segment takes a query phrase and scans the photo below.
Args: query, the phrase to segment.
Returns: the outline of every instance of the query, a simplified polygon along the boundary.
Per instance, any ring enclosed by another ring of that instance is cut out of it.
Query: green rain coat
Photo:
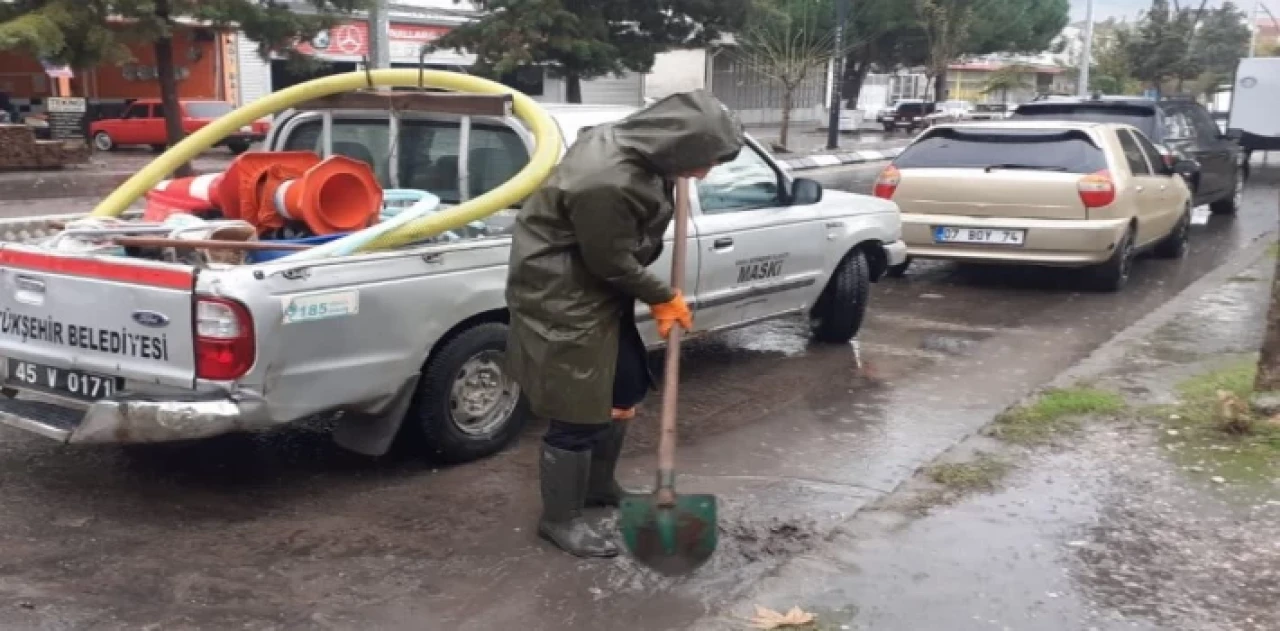
[[[508,368],[538,416],[567,422],[588,424],[609,422],[619,341],[624,318],[638,300],[648,304],[666,303],[675,296],[668,282],[646,269],[661,254],[663,237],[673,217],[672,188],[675,175],[731,160],[743,146],[741,126],[719,101],[702,90],[670,96],[618,122],[598,126],[581,134],[543,186],[525,202],[514,227],[506,298],[511,318],[507,352]]]

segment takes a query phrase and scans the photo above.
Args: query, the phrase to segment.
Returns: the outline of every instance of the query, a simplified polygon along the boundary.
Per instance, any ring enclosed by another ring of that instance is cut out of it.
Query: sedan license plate
[[[960,228],[939,226],[934,228],[934,237],[936,242],[943,243],[987,244],[1000,245],[1020,246],[1025,244],[1025,230],[970,228]]]
[[[16,386],[52,394],[62,395],[82,400],[93,401],[113,396],[117,391],[123,389],[124,380],[120,378],[98,375],[82,371],[51,367],[31,362],[8,358],[8,382]]]

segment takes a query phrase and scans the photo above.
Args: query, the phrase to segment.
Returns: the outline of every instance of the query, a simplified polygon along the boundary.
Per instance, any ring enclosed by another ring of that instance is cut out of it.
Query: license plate
[[[934,237],[936,242],[943,243],[965,243],[1022,246],[1025,242],[1025,230],[944,227],[940,226],[934,228]]]
[[[31,362],[8,358],[8,380],[10,384],[29,389],[91,401],[110,397],[123,388],[124,380],[120,378],[98,375],[82,371],[51,367]]]

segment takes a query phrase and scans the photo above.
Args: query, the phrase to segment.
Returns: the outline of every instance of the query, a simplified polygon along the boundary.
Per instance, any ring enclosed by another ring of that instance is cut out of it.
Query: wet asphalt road
[[[867,503],[893,490],[906,477],[1036,385],[1043,383],[1255,239],[1275,229],[1280,171],[1258,169],[1248,192],[1246,209],[1236,219],[1198,217],[1191,254],[1184,262],[1141,261],[1129,288],[1119,296],[1087,292],[1067,273],[920,264],[905,279],[882,282],[875,290],[868,323],[856,346],[810,346],[801,321],[773,322],[697,342],[687,352],[681,407],[683,489],[720,495],[722,546],[710,565],[692,579],[673,581],[646,574],[627,560],[584,562],[550,551],[534,538],[537,425],[512,450],[482,462],[439,471],[405,456],[371,463],[331,447],[321,428],[144,450],[66,448],[0,427],[0,629],[236,628],[251,629],[671,629],[719,609],[784,559],[810,548]],[[622,469],[626,479],[641,484],[651,479],[654,403],[636,425]],[[865,191],[876,169],[818,173],[823,185]]]

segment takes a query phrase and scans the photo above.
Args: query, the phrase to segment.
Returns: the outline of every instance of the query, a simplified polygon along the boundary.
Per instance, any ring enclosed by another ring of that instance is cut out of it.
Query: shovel
[[[660,573],[668,575],[681,575],[689,573],[701,566],[712,556],[717,544],[717,502],[713,495],[677,495],[675,491],[675,454],[677,438],[676,422],[682,328],[677,324],[670,332],[667,342],[658,459],[657,483],[653,495],[634,495],[623,499],[620,508],[620,527],[626,547],[638,561]],[[681,291],[685,273],[687,232],[689,218],[687,180],[677,179],[675,201],[675,228],[671,286]]]

